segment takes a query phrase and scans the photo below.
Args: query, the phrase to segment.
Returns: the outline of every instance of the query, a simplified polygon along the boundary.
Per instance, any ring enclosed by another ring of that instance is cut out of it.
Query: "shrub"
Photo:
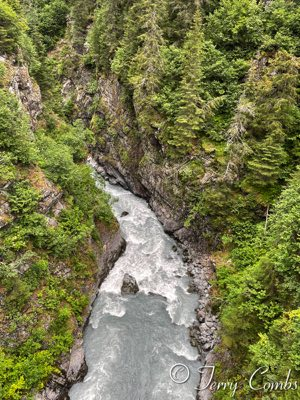
[[[18,162],[29,163],[33,161],[36,158],[32,134],[30,131],[29,120],[21,108],[17,98],[6,90],[0,88],[0,149],[11,152]]]
[[[25,20],[17,14],[15,10],[9,5],[7,1],[1,0],[0,3],[0,53],[13,53],[16,49],[20,42],[20,40],[27,28]]]
[[[17,214],[28,214],[33,212],[36,208],[41,196],[33,187],[31,187],[28,181],[23,181],[15,184],[13,188],[12,192],[9,196],[9,200],[11,211]]]

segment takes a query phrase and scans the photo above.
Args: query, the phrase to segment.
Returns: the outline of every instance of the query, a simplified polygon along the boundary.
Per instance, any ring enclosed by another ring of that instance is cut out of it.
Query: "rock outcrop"
[[[121,288],[121,292],[123,295],[130,294],[135,294],[139,292],[139,287],[135,278],[132,276],[126,273],[124,276],[123,283]]]
[[[8,90],[16,95],[25,110],[28,114],[30,118],[31,126],[33,130],[36,128],[37,120],[42,111],[42,100],[41,93],[40,89],[38,85],[32,78],[29,73],[28,67],[25,63],[23,65],[17,62],[13,59],[3,55],[0,57],[0,61],[4,63],[7,71],[6,77]]]

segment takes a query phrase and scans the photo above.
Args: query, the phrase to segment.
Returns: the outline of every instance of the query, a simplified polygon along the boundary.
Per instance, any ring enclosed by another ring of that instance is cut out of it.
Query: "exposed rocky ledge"
[[[28,66],[24,63],[17,62],[13,57],[9,57],[2,54],[0,57],[0,61],[4,63],[7,69],[7,74],[6,79],[8,88],[10,92],[16,95],[22,105],[24,109],[28,114],[30,118],[31,128],[34,130],[37,124],[37,120],[42,111],[42,101],[41,92],[39,86],[29,74]]]
[[[75,341],[70,353],[66,355],[62,358],[58,367],[61,371],[61,375],[54,375],[48,383],[42,392],[35,396],[35,400],[69,400],[68,392],[70,388],[74,383],[79,382],[83,379],[87,372],[87,366],[85,360],[83,345],[83,332],[88,323],[93,303],[97,297],[98,289],[105,278],[113,267],[115,263],[124,251],[126,246],[126,242],[122,237],[119,229],[115,232],[108,231],[104,226],[100,225],[98,227],[100,232],[103,244],[102,252],[95,243],[92,243],[96,256],[98,267],[98,276],[90,292],[90,305],[84,317],[85,323],[79,328],[75,334]]]

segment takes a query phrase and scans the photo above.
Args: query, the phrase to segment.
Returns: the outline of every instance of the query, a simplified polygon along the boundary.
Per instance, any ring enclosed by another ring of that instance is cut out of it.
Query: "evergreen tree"
[[[231,57],[237,54],[247,54],[253,51],[261,43],[263,30],[263,25],[261,15],[261,7],[256,0],[221,0],[220,5],[208,18],[207,32],[209,37],[218,47],[231,52],[230,55]]]
[[[264,50],[273,51],[284,49],[298,56],[300,55],[300,45],[298,39],[300,35],[300,4],[296,1],[277,0],[267,1],[264,11],[263,18],[265,22],[265,34],[263,46]]]
[[[0,0],[0,53],[10,53],[16,50],[21,41],[25,31],[27,30],[27,25],[23,17],[17,14],[17,13],[14,9],[8,2]]]
[[[136,114],[141,127],[147,129],[151,126],[155,127],[157,124],[157,113],[155,109],[155,96],[159,89],[161,77],[164,70],[164,64],[163,49],[165,44],[162,30],[160,26],[162,20],[165,14],[165,4],[163,1],[143,0],[138,6],[138,20],[141,31],[137,38],[139,43],[139,47],[136,54],[133,59],[129,71],[129,82],[133,88],[133,95]]]
[[[247,174],[242,184],[245,189],[254,192],[259,193],[262,203],[268,204],[280,188],[277,183],[285,177],[286,172],[284,167],[289,159],[291,165],[298,162],[296,157],[293,161],[293,148],[299,139],[296,127],[296,122],[299,117],[299,111],[297,107],[297,93],[299,61],[285,52],[279,52],[274,59],[269,59],[268,64],[262,69],[262,59],[258,61],[256,70],[250,78],[246,93],[255,105],[254,115],[248,122],[247,133],[245,138],[253,152],[246,159]]]
[[[204,36],[202,26],[202,20],[199,7],[195,14],[193,24],[187,36],[183,51],[183,61],[182,80],[180,84],[179,92],[180,98],[178,111],[175,123],[176,123],[172,139],[168,143],[175,147],[182,155],[192,150],[196,143],[197,138],[205,117],[204,102],[200,95],[201,91],[201,84],[203,76],[201,65],[201,61],[203,57],[203,52]]]
[[[97,11],[95,17],[95,21],[92,30],[90,31],[89,40],[92,52],[96,60],[98,67],[108,72],[110,70],[111,62],[120,43],[123,33],[123,22],[124,14],[131,1],[119,0],[104,0]]]
[[[168,8],[169,22],[165,29],[168,37],[170,41],[177,44],[180,44],[184,41],[186,32],[189,30],[193,21],[193,17],[195,13],[195,0],[180,1],[182,0],[169,0],[167,3]]]
[[[76,0],[72,8],[70,17],[72,22],[72,32],[71,30],[73,44],[77,47],[80,52],[86,39],[86,31],[88,24],[92,22],[92,18],[94,7],[95,9],[95,4],[93,0]]]
[[[279,178],[284,176],[284,171],[283,167],[287,160],[287,154],[284,148],[284,140],[285,136],[279,124],[274,123],[270,128],[272,129],[271,134],[266,137],[266,139],[256,145],[251,158],[247,164],[249,170],[249,174],[244,182],[244,187],[255,188],[255,191],[259,190],[262,196],[262,200],[268,204],[278,189],[276,187]],[[274,189],[275,193],[271,190]]]
[[[267,229],[263,230],[260,225],[256,230],[256,235],[251,235],[247,241],[240,241],[240,250],[235,252],[234,262],[237,268],[235,273],[226,273],[224,268],[219,274],[220,281],[224,284],[225,298],[224,306],[222,310],[223,338],[225,346],[230,348],[239,368],[244,368],[248,372],[252,373],[261,365],[273,367],[273,379],[293,367],[295,373],[299,376],[298,362],[299,346],[299,319],[295,320],[295,315],[299,316],[298,306],[300,297],[299,284],[299,230],[300,194],[300,173],[299,168],[293,175],[288,185],[280,196],[270,217]],[[246,353],[250,350],[252,355],[250,363]],[[278,360],[282,360],[282,365],[278,365]],[[244,398],[242,394],[236,398]],[[246,266],[241,269],[244,262]],[[293,334],[297,331],[297,336]]]
[[[8,152],[12,157],[13,159],[25,164],[30,164],[34,158],[33,137],[32,133],[29,128],[29,123],[27,115],[24,113],[17,100],[13,95],[6,90],[0,89],[0,150]]]

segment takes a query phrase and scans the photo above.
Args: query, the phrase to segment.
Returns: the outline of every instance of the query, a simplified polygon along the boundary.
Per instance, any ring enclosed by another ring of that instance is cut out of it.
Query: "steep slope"
[[[95,187],[90,168],[84,164],[88,151],[87,143],[92,139],[92,134],[79,123],[71,125],[53,111],[49,103],[43,102],[41,90],[29,71],[38,60],[31,57],[26,62],[26,53],[30,40],[26,33],[26,23],[17,4],[12,7],[6,2],[0,2],[1,29],[0,86],[0,195],[1,199],[0,234],[0,397],[7,400],[29,398],[42,389],[47,381],[53,377],[47,389],[47,395],[56,398],[64,393],[72,382],[79,378],[85,365],[81,338],[84,325],[89,313],[89,307],[95,296],[99,284],[121,252],[124,244],[110,209],[107,196]]]

